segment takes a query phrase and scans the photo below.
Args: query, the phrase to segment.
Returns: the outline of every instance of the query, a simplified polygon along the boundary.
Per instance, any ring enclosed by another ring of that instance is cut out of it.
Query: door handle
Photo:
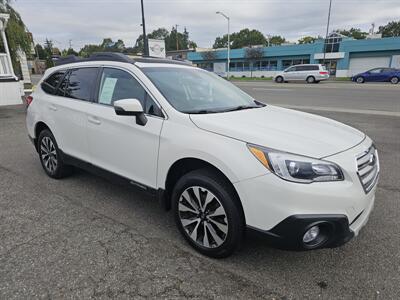
[[[88,119],[89,122],[96,125],[100,125],[101,123],[101,122],[98,118],[89,116]]]
[[[53,104],[51,104],[50,106],[49,104],[49,109],[53,111],[57,111],[57,107]]]

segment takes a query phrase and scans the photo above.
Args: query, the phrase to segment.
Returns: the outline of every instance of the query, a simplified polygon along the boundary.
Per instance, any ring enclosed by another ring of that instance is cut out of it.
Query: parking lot
[[[187,245],[175,227],[171,212],[165,213],[153,199],[130,188],[117,185],[85,172],[77,171],[74,176],[61,180],[52,180],[45,175],[25,129],[25,110],[23,106],[0,107],[0,299],[23,298],[127,298],[131,297],[204,298],[274,298],[278,299],[323,298],[398,299],[400,295],[400,171],[400,85],[339,83],[329,82],[311,85],[299,84],[280,84],[263,82],[240,82],[236,84],[259,100],[271,104],[294,108],[335,119],[362,130],[374,139],[379,150],[382,171],[376,197],[375,209],[359,236],[340,248],[301,252],[284,251],[271,248],[264,239],[248,235],[241,250],[231,257],[223,260],[215,260],[199,255]]]

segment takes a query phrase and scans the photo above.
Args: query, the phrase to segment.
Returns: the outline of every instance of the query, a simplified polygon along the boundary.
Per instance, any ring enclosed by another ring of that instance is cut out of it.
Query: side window
[[[161,111],[158,106],[147,93],[138,81],[130,74],[122,70],[110,68],[104,68],[101,78],[99,94],[98,95],[98,103],[112,106],[115,101],[123,99],[136,99],[140,101],[145,112],[145,113],[158,116],[162,115]]]
[[[376,74],[381,72],[381,68],[376,68],[378,69],[374,69],[370,70],[370,73],[372,73]]]
[[[45,80],[41,85],[42,89],[47,93],[50,94],[54,94],[55,91],[60,81],[63,77],[65,73],[65,71],[59,71],[54,73]]]
[[[96,82],[98,70],[97,68],[83,68],[71,70],[68,77],[68,81],[67,86],[65,90],[65,96],[70,98],[82,100],[86,101],[90,101],[92,92]]]

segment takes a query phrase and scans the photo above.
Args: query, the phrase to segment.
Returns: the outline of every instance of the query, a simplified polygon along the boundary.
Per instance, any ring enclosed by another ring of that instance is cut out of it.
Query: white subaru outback
[[[374,197],[379,174],[379,164],[377,151],[371,139],[356,129],[322,117],[260,103],[227,81],[211,73],[180,62],[147,58],[130,59],[124,55],[99,53],[87,59],[71,57],[60,61],[58,66],[47,70],[36,91],[28,98],[27,123],[28,132],[38,152],[41,163],[48,176],[58,179],[70,174],[73,166],[121,179],[127,183],[151,193],[160,200],[167,209],[172,207],[178,228],[190,245],[205,255],[216,257],[227,257],[238,247],[247,229],[262,233],[277,247],[299,250],[338,246],[350,240],[367,221],[374,204]]]

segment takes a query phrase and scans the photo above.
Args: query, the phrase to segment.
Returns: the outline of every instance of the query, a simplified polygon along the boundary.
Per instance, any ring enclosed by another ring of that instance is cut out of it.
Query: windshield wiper
[[[202,109],[198,110],[188,111],[185,113],[194,114],[203,114],[216,113],[221,111],[211,110],[205,109]]]
[[[246,105],[240,105],[238,106],[224,110],[226,112],[231,111],[235,111],[249,109],[258,108],[262,106]]]

